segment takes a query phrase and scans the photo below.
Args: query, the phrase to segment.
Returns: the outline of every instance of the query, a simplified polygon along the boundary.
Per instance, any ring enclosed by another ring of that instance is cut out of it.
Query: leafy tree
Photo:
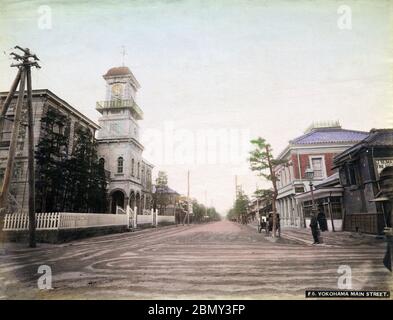
[[[198,203],[198,202],[195,198],[192,202],[194,219],[194,222],[201,223],[201,222],[216,221],[220,220],[220,216],[214,207],[207,207],[203,204]]]
[[[159,171],[156,180],[156,186],[160,188],[163,188],[168,186],[168,177],[165,171]]]
[[[270,189],[256,189],[254,193],[254,196],[259,199],[267,199],[272,198],[273,194],[273,191]]]
[[[173,200],[171,195],[169,192],[168,181],[168,177],[165,171],[159,171],[156,180],[156,186],[155,191],[153,195],[153,198],[154,208],[159,210],[159,212],[165,212],[166,209],[168,205],[170,205]]]
[[[260,137],[250,141],[254,145],[255,149],[250,152],[250,157],[249,159],[251,170],[256,172],[267,180],[272,182],[273,189],[272,198],[273,224],[273,237],[277,236],[276,235],[277,223],[277,218],[276,201],[278,193],[277,186],[278,177],[277,178],[273,169],[274,166],[287,162],[273,159],[271,146],[267,143],[265,139]]]
[[[68,202],[74,212],[106,212],[106,195],[107,195],[105,171],[102,164],[99,163],[97,152],[97,144],[90,130],[86,128],[79,126],[75,131],[76,138],[73,152],[71,157],[68,162],[69,182],[70,191],[68,195]]]
[[[211,207],[207,208],[207,213],[209,221],[217,221],[221,220],[221,216],[220,215],[216,210],[214,207]]]
[[[240,223],[245,223],[247,218],[249,202],[249,198],[248,197],[242,190],[238,191],[236,199],[234,203],[233,208],[230,209],[227,215],[227,218],[231,220],[236,219],[236,220],[242,222]]]
[[[47,212],[54,211],[58,211],[62,209],[60,206],[63,192],[65,188],[64,182],[65,178],[64,162],[68,154],[69,128],[69,121],[65,115],[53,108],[49,107],[41,120],[41,130],[40,139],[35,154],[37,168],[36,169],[36,203],[37,211]]]
[[[97,155],[97,144],[90,130],[79,126],[75,127],[75,136],[72,155],[68,154],[70,135],[70,121],[65,115],[50,106],[41,120],[41,133],[35,156],[37,165],[36,174],[36,201],[37,211],[45,212],[56,211],[87,212],[106,212],[106,183],[105,170],[99,163]]]

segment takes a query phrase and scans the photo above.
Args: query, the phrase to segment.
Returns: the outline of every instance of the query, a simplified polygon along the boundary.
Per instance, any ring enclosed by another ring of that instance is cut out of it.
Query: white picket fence
[[[144,225],[149,224],[156,227],[161,222],[171,223],[175,223],[175,216],[160,216],[157,211],[150,210],[143,210],[143,215],[137,215],[137,208],[132,209],[128,206],[125,210],[121,208],[116,210],[116,214],[75,213],[60,212],[48,213],[36,213],[36,230],[49,230],[72,229],[95,227],[116,226],[124,226],[136,228],[139,225]],[[23,213],[17,213],[13,214],[6,214],[3,231],[11,231],[28,230],[29,226],[29,218],[27,214]]]
[[[36,230],[48,230],[71,229],[107,226],[115,226],[128,225],[128,219],[127,215],[100,214],[56,212],[54,213],[36,213]],[[22,214],[19,213],[15,214],[6,214],[3,231],[7,231],[28,230],[29,226],[29,218],[27,214]]]

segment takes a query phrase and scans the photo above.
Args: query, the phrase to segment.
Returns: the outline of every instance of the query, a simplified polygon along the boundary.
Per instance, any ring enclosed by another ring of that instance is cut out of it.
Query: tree
[[[168,177],[165,171],[159,171],[156,180],[156,186],[161,188],[169,186],[168,185]]]
[[[273,191],[270,189],[256,189],[255,193],[254,191],[254,196],[259,199],[267,199],[272,198],[273,194]]]
[[[67,195],[68,203],[74,212],[106,212],[106,199],[107,195],[105,171],[102,163],[99,162],[97,154],[97,144],[90,130],[79,125],[75,130],[75,136],[76,136],[74,148],[72,155],[68,162],[69,184],[69,191]]]
[[[259,175],[263,177],[267,180],[272,182],[273,189],[272,198],[273,224],[273,237],[277,236],[276,235],[277,223],[277,218],[276,201],[278,193],[277,186],[277,182],[278,180],[273,169],[274,166],[287,162],[273,159],[271,146],[267,143],[265,139],[260,137],[250,141],[256,148],[250,152],[250,157],[249,159],[251,171],[257,171]]]
[[[64,167],[64,162],[68,154],[68,146],[70,122],[65,115],[53,108],[49,107],[41,120],[41,136],[35,154],[36,162],[37,166],[36,171],[36,210],[39,212],[61,211],[62,196],[66,186],[64,182],[66,179],[66,171]]]
[[[165,171],[159,171],[156,180],[156,186],[155,191],[153,195],[154,208],[159,210],[159,211],[162,215],[165,211],[168,205],[171,204],[171,195],[169,192],[168,181],[168,177]]]
[[[207,208],[207,213],[209,221],[217,221],[221,220],[221,216],[220,215],[216,210],[214,207],[211,207]]]
[[[245,223],[247,218],[249,203],[249,199],[247,195],[246,195],[242,190],[238,191],[236,199],[234,203],[233,208],[230,209],[227,215],[228,220],[232,220],[237,219],[235,220],[242,222],[240,223]]]
[[[202,222],[204,218],[206,212],[206,208],[203,204],[199,204],[195,198],[192,202],[192,206],[193,206],[192,210],[194,217],[194,221],[197,222]]]
[[[97,151],[97,144],[90,130],[81,126],[76,126],[73,149],[71,157],[68,152],[70,136],[70,122],[68,118],[56,109],[49,107],[41,121],[41,135],[35,156],[37,165],[36,176],[36,207],[38,212],[64,211],[79,212],[106,212],[106,181],[105,170],[98,160]]]

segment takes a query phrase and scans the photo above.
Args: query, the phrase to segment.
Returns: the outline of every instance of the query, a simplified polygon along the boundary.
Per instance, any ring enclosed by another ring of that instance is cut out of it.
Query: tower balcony
[[[135,102],[134,100],[107,100],[103,101],[98,101],[96,104],[96,110],[100,112],[102,114],[104,110],[117,109],[127,109],[131,110],[132,115],[135,119],[140,120],[144,119],[143,118],[143,112]]]

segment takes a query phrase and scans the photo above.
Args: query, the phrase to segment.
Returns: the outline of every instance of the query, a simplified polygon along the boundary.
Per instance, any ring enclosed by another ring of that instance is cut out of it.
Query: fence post
[[[138,224],[137,217],[137,206],[134,206],[134,228],[137,228],[137,222]]]
[[[130,229],[130,207],[127,203],[126,211],[127,221],[127,228]]]
[[[158,209],[156,209],[155,214],[155,225],[157,228],[158,224]]]
[[[59,230],[61,227],[61,220],[62,214],[59,212],[57,216],[57,228],[55,229]]]
[[[155,210],[151,209],[151,216],[152,226],[154,226],[154,211]]]

